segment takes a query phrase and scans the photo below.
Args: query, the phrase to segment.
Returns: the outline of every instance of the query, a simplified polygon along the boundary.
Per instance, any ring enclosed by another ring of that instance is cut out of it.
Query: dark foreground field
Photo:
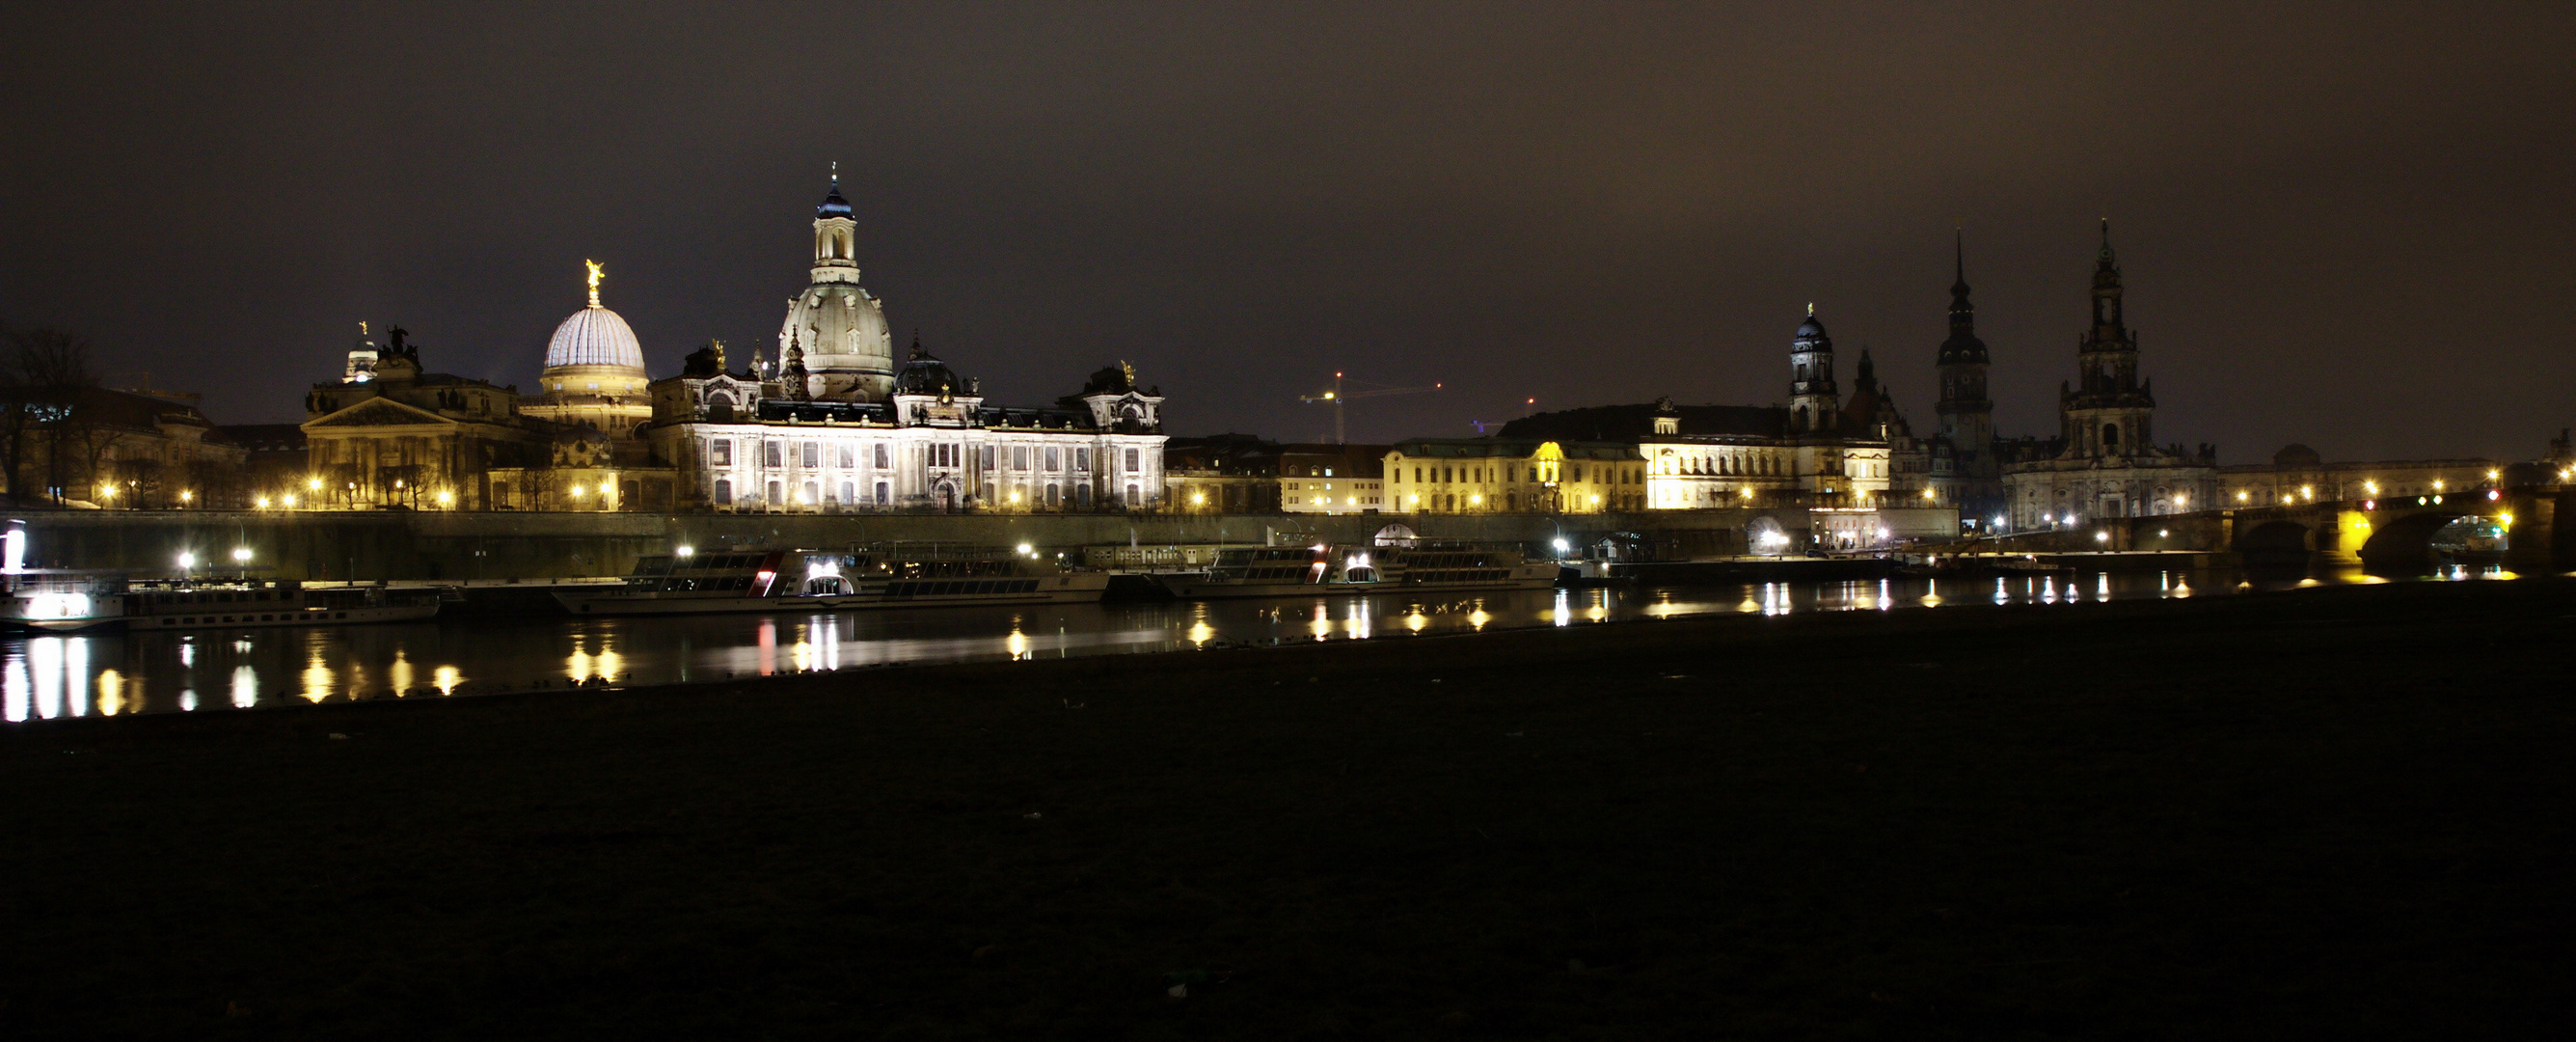
[[[1301,648],[886,671],[719,687],[50,722],[0,732],[0,1037],[1030,1037],[1034,1038],[2519,1037],[2565,1025],[2570,1003],[2576,721],[2567,684],[2576,584],[2536,581],[2337,589],[2175,603],[1704,620]]]

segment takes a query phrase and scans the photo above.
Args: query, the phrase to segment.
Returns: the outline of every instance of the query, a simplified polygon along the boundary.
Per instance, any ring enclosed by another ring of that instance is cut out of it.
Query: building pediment
[[[323,428],[358,428],[432,425],[443,426],[458,426],[461,421],[386,398],[377,396],[302,424],[307,431]]]

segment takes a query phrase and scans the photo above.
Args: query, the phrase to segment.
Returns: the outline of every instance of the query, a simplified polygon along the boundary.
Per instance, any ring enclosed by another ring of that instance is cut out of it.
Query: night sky
[[[2227,462],[2259,461],[2294,439],[2337,459],[2535,455],[2576,413],[2569,330],[2576,276],[2576,5],[1892,5],[1715,8],[1650,5],[548,5],[83,5],[16,10],[0,56],[0,319],[90,332],[116,381],[201,392],[218,423],[299,421],[305,386],[335,377],[360,319],[411,329],[429,368],[531,387],[549,332],[583,303],[582,259],[607,265],[606,302],[633,323],[656,377],[709,337],[773,351],[786,299],[805,284],[812,208],[836,159],[857,212],[863,281],[885,300],[899,350],[914,332],[1003,403],[1047,403],[1120,358],[1168,395],[1172,431],[1318,438],[1330,416],[1296,401],[1333,373],[1448,391],[1353,404],[1353,440],[1465,434],[1523,409],[1630,401],[1769,403],[1786,398],[1788,338],[1811,300],[1837,340],[1845,389],[1863,344],[1919,432],[1933,429],[1932,349],[1944,336],[1952,229],[1963,226],[2001,433],[2049,433],[2084,323],[2097,219],[2111,218],[2164,441],[2217,441]]]

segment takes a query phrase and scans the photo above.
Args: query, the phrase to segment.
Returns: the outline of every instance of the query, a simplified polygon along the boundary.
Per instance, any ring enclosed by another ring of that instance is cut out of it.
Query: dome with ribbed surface
[[[548,346],[544,364],[546,368],[580,365],[599,365],[627,367],[641,372],[644,364],[639,342],[629,325],[615,312],[594,303],[570,316],[559,325]]]

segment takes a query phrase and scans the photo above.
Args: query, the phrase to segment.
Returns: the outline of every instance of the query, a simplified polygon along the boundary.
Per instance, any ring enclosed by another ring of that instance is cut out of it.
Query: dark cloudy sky
[[[861,264],[903,342],[913,330],[1002,401],[1051,401],[1099,365],[1126,358],[1170,396],[1175,430],[1316,437],[1329,419],[1295,400],[1333,372],[1448,391],[1354,405],[1353,439],[1463,434],[1521,409],[1651,399],[1763,404],[1784,398],[1789,334],[1812,300],[1848,359],[1866,344],[1919,430],[1931,427],[1932,347],[1943,337],[1951,228],[1964,225],[2002,431],[2046,433],[2084,321],[2095,220],[2112,218],[2165,440],[2218,441],[2228,461],[2258,459],[2294,439],[2341,459],[2471,454],[2529,457],[2576,414],[2569,328],[2576,287],[2576,5],[1519,5],[1484,4],[56,5],[15,10],[0,52],[0,320],[84,329],[106,345],[109,369],[200,392],[220,422],[297,420],[304,386],[335,375],[359,319],[408,326],[432,368],[531,386],[550,329],[582,303],[581,260],[606,263],[608,303],[634,324],[657,376],[708,337],[773,347],[785,300],[804,283],[812,208],[836,159],[859,215]]]

